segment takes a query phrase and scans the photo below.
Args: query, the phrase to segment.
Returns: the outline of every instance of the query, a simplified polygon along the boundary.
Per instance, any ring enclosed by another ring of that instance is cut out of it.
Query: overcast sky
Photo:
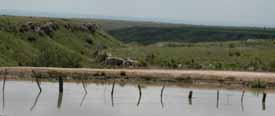
[[[146,20],[153,20],[184,23],[191,24],[217,25],[240,26],[261,26],[259,27],[270,26],[275,27],[275,0],[0,0],[0,9],[8,9],[29,11],[33,11],[53,13],[70,13],[79,14],[96,15],[118,17],[135,17],[140,18]]]

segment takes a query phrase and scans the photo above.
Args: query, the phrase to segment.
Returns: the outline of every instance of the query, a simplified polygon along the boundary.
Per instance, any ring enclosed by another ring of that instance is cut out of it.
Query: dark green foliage
[[[160,23],[160,26],[156,27],[150,27],[146,26],[142,27],[143,26],[118,29],[111,30],[110,33],[115,37],[120,39],[120,40],[128,43],[133,42],[137,42],[145,44],[151,44],[159,42],[200,42],[221,41],[228,41],[241,40],[245,40],[253,38],[258,39],[270,39],[275,38],[275,32],[274,34],[275,29],[267,29],[267,30],[259,28],[238,28],[224,27],[196,26],[192,26],[162,27]],[[235,47],[230,45],[229,47]]]

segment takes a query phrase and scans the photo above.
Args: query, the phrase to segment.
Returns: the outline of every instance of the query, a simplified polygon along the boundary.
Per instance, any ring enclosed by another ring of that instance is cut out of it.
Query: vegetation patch
[[[263,81],[257,80],[258,81],[254,81],[250,83],[249,82],[249,86],[252,88],[267,88],[268,86],[268,84],[267,83]]]

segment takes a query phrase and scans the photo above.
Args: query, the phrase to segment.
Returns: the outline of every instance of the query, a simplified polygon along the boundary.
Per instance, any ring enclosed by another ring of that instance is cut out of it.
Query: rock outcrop
[[[58,24],[57,24],[53,22],[48,22],[44,24],[40,24],[31,22],[28,22],[20,26],[19,30],[21,33],[30,32],[35,32],[40,34],[41,35],[47,35],[51,37],[52,37],[54,32],[58,30],[59,28]]]
[[[99,27],[95,24],[91,24],[89,23],[87,24],[74,25],[70,24],[65,24],[64,27],[69,30],[74,31],[82,31],[89,32],[93,33],[96,32],[96,31]]]
[[[52,22],[47,22],[43,24],[39,23],[34,23],[30,21],[23,24],[21,25],[19,29],[19,32],[24,33],[28,32],[32,32],[39,33],[39,35],[46,35],[52,37],[53,37],[54,32],[55,32],[60,28],[58,23]],[[97,32],[95,31],[99,28],[96,24],[86,23],[82,24],[66,24],[65,23],[64,28],[73,32],[74,31],[90,32],[92,33]],[[1,25],[0,28],[1,30]]]

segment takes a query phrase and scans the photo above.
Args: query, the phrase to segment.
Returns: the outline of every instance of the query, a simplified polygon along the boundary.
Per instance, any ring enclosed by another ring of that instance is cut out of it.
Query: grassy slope
[[[59,26],[60,28],[55,32],[53,37],[51,38],[48,36],[41,36],[34,32],[26,33],[14,32],[0,31],[0,66],[9,66],[26,65],[30,65],[34,57],[39,55],[43,49],[48,48],[54,48],[66,54],[81,58],[82,59],[81,63],[82,67],[94,67],[99,65],[95,62],[93,54],[95,50],[97,45],[102,45],[108,48],[118,47],[122,45],[119,41],[110,36],[101,29],[97,30],[93,35],[93,33],[77,31],[73,32],[66,30],[63,26]],[[0,16],[0,25],[5,26],[10,25],[14,26],[18,29],[20,25],[26,23],[27,21],[31,21],[37,23],[43,23],[53,21],[61,25],[67,23],[74,24],[83,23],[87,23],[89,22],[83,22],[75,20],[56,19],[42,18],[18,17],[6,16]],[[29,37],[33,37],[38,40],[33,42],[27,40]],[[94,42],[92,44],[87,43],[86,39],[90,39]],[[91,20],[89,23],[92,23]]]
[[[143,60],[150,65],[165,68],[172,68],[195,69],[212,69],[235,70],[246,70],[267,71],[271,71],[275,69],[275,43],[270,40],[260,40],[251,42],[241,41],[219,42],[193,43],[160,43],[146,46],[132,45],[128,48],[114,49],[110,50],[114,55],[124,57],[130,57],[134,59],[138,59]],[[179,63],[183,66],[178,67]],[[152,59],[152,53],[155,56]]]
[[[145,44],[150,44],[160,42],[198,42],[221,41],[243,40],[250,39],[271,39],[275,38],[274,28],[267,28],[245,27],[234,27],[212,26],[191,25],[179,24],[158,23],[150,22],[140,22],[130,21],[108,20],[93,20],[102,25],[102,27],[115,37],[125,42],[137,42]]]

